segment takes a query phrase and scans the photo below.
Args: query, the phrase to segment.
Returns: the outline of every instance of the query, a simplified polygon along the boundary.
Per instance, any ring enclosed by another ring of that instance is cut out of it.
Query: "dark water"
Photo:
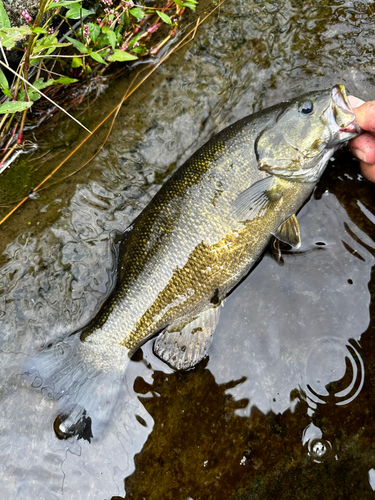
[[[296,252],[284,252],[282,266],[268,253],[247,279],[226,299],[209,357],[190,373],[175,373],[152,354],[152,339],[137,353],[126,373],[126,381],[110,424],[102,436],[90,444],[75,439],[57,440],[52,429],[57,408],[54,403],[29,389],[19,376],[24,361],[41,347],[82,327],[94,316],[112,288],[115,263],[114,241],[157,191],[167,175],[216,132],[236,120],[259,109],[309,90],[344,83],[352,93],[366,100],[374,98],[375,3],[369,2],[258,2],[229,0],[202,26],[188,48],[169,59],[123,107],[107,145],[88,167],[29,201],[2,226],[0,284],[0,451],[0,493],[4,499],[144,499],[151,500],[373,498],[375,487],[375,360],[374,299],[375,213],[374,186],[360,176],[357,163],[347,150],[337,154],[299,216],[303,246]],[[1,177],[0,203],[20,198],[58,163],[58,154],[65,155],[81,137],[78,129],[60,116],[48,134],[39,131],[40,149],[30,158],[24,157]],[[92,128],[121,98],[132,76],[119,81],[85,109],[81,119]],[[104,130],[56,175],[63,177],[86,161],[102,139]],[[39,157],[51,149],[50,159],[43,165]]]

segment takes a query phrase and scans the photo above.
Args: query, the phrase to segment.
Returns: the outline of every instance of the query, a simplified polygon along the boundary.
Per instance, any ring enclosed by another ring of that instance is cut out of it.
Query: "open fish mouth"
[[[331,95],[331,105],[327,112],[332,116],[328,117],[335,122],[334,137],[336,143],[337,140],[341,142],[359,135],[362,131],[357,122],[353,111],[347,97],[345,88],[342,84],[337,84],[332,88]]]

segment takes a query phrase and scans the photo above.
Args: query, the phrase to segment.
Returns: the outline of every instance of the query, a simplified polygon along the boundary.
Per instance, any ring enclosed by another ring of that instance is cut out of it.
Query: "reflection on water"
[[[375,363],[374,300],[374,187],[357,175],[357,163],[345,152],[329,168],[299,216],[303,246],[296,252],[284,251],[281,265],[268,252],[254,271],[226,300],[208,359],[189,373],[176,373],[153,355],[151,339],[130,363],[111,423],[101,437],[90,444],[73,439],[57,440],[53,432],[56,404],[25,387],[19,375],[24,361],[42,346],[79,329],[95,315],[113,287],[117,237],[151,199],[170,172],[219,129],[253,111],[305,91],[344,82],[354,94],[365,99],[373,97],[374,6],[367,2],[257,2],[227,0],[220,12],[202,26],[188,50],[169,60],[122,110],[108,144],[95,160],[79,174],[41,193],[5,225],[0,244],[4,252],[0,274],[0,447],[1,451],[0,488],[2,498],[17,499],[171,499],[372,498],[375,481],[375,455],[373,451]],[[71,125],[61,117],[50,140],[54,148],[71,141]],[[122,96],[127,83],[121,80],[94,108],[105,111]],[[17,180],[17,190],[28,189],[25,163],[5,173]],[[18,197],[19,192],[6,189],[8,177],[2,177],[1,201]],[[86,161],[90,152],[89,147],[73,163]]]
[[[348,343],[344,345],[342,339],[331,337],[318,339],[317,345],[313,346],[306,362],[304,378],[306,385],[305,391],[308,399],[314,409],[317,403],[329,403],[339,405],[347,404],[354,400],[359,394],[363,386],[364,380],[364,363],[358,351],[353,344]]]

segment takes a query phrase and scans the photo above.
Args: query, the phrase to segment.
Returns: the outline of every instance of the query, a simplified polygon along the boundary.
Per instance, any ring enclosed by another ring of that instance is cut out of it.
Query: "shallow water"
[[[188,48],[169,59],[122,108],[107,145],[85,169],[28,201],[2,226],[0,284],[0,401],[0,489],[3,499],[163,499],[373,498],[375,488],[374,415],[375,353],[374,308],[374,186],[359,175],[357,162],[345,151],[336,155],[311,198],[298,215],[303,243],[298,251],[284,252],[282,265],[275,261],[270,252],[226,300],[208,358],[190,373],[175,373],[152,354],[152,339],[132,359],[112,420],[99,439],[89,442],[57,439],[52,429],[57,409],[55,403],[28,388],[19,375],[24,361],[44,345],[81,328],[96,314],[113,286],[117,238],[157,191],[166,177],[212,135],[246,114],[309,90],[344,83],[352,93],[364,99],[374,98],[373,85],[374,4],[367,2],[256,2],[227,0],[220,10],[205,22]],[[80,131],[60,116],[47,138],[40,131],[41,147],[31,158],[24,158],[1,178],[1,203],[21,197],[57,163],[58,156],[42,165],[38,157],[47,150],[64,156],[80,138]],[[80,117],[91,129],[121,98],[132,76],[117,81]],[[56,175],[63,177],[87,160],[101,139],[97,136]]]

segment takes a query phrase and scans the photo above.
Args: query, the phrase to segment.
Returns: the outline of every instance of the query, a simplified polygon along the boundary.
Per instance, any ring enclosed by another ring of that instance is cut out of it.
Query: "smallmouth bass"
[[[231,290],[253,267],[273,236],[293,247],[300,246],[299,226],[295,214],[311,193],[333,153],[347,140],[356,136],[361,132],[346,96],[343,85],[336,85],[330,90],[312,92],[246,117],[225,129],[198,150],[165,184],[125,233],[118,287],[96,323],[37,353],[24,365],[24,373],[34,387],[58,401],[60,412],[57,422],[58,432],[65,436],[76,435],[88,440],[97,436],[110,415],[129,357],[148,339],[160,331],[153,347],[156,354],[177,369],[191,369],[206,355],[219,317],[219,305]]]

